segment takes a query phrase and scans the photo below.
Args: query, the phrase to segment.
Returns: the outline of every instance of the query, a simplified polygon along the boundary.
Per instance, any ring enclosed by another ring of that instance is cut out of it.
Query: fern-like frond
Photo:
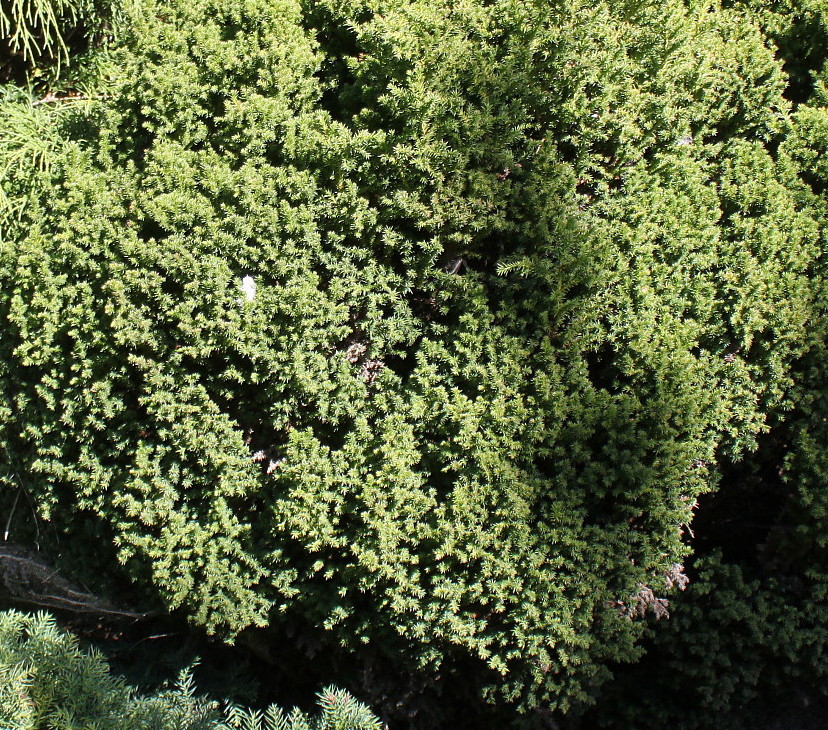
[[[61,31],[61,20],[72,22],[76,18],[77,4],[72,0],[4,0],[0,5],[0,37],[8,42],[13,52],[21,53],[26,60],[31,60],[46,51],[58,57],[66,52],[66,46]]]

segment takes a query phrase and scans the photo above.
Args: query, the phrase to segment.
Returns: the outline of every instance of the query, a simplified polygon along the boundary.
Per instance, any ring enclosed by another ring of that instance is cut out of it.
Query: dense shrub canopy
[[[824,258],[814,266],[810,281],[816,308],[809,325],[813,347],[792,369],[794,383],[788,398],[793,410],[771,417],[772,429],[760,439],[759,449],[737,462],[722,461],[723,476],[715,493],[703,498],[697,521],[692,585],[674,604],[671,622],[648,630],[646,659],[611,683],[583,727],[614,727],[644,716],[659,724],[688,730],[717,726],[737,730],[757,727],[757,718],[781,718],[778,724],[768,720],[767,727],[821,725],[825,714],[828,636],[828,533],[826,521],[828,430],[826,426],[826,298]],[[800,175],[818,196],[810,203],[812,214],[824,222],[828,171],[823,162],[828,143],[828,101],[825,64],[828,4],[807,1],[786,3],[746,3],[779,48],[779,55],[791,77],[785,95],[796,102],[791,124],[780,147],[800,168]]]
[[[433,676],[459,662],[479,675],[490,696],[528,709],[588,699],[609,661],[634,659],[641,595],[664,596],[666,575],[677,576],[696,498],[713,484],[716,458],[749,450],[790,386],[789,364],[807,348],[814,307],[813,267],[822,242],[814,188],[799,177],[812,148],[790,142],[823,112],[789,112],[783,71],[759,26],[735,10],[668,2],[642,4],[321,0],[142,0],[130,6],[120,42],[88,72],[96,84],[82,99],[55,92],[46,104],[9,89],[1,108],[0,313],[0,446],[9,494],[24,487],[57,528],[81,539],[85,525],[100,523],[134,577],[150,581],[169,607],[182,607],[197,623],[230,636],[252,625],[297,621],[321,643],[401,659]]]

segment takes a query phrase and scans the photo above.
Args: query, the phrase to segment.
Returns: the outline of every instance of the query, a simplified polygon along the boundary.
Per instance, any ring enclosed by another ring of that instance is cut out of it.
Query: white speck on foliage
[[[256,293],[256,285],[253,276],[247,275],[242,279],[241,288],[247,301],[253,301]]]

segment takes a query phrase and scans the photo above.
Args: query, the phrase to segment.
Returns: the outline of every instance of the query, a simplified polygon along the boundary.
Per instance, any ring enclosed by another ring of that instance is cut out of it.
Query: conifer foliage
[[[736,463],[723,464],[723,477],[716,493],[702,501],[695,548],[698,555],[690,567],[694,578],[688,590],[674,603],[670,624],[649,631],[647,657],[635,668],[620,675],[604,692],[594,713],[586,718],[582,727],[617,727],[645,715],[662,725],[688,730],[722,726],[737,730],[757,727],[757,717],[784,717],[777,726],[820,726],[824,722],[828,671],[828,492],[828,402],[827,303],[824,252],[814,267],[810,282],[815,305],[809,327],[810,350],[792,368],[791,409],[774,415],[770,432],[762,439],[760,448]],[[828,4],[795,0],[789,3],[746,2],[743,11],[752,13],[776,44],[790,80],[785,95],[794,101],[791,124],[780,147],[815,195],[809,206],[815,219],[823,221],[816,240],[825,251],[828,132],[828,79],[826,35],[828,28]]]
[[[184,730],[380,730],[380,723],[366,707],[341,690],[329,688],[318,694],[320,713],[311,717],[295,708],[289,714],[274,706],[263,712],[231,706],[222,708],[217,702],[196,696],[191,675],[183,672],[176,686],[148,696],[139,695],[111,672],[100,654],[80,649],[72,635],[58,629],[53,618],[46,614],[24,614],[10,610],[0,614],[0,722],[5,730]]]
[[[112,27],[112,20],[119,11],[117,3],[110,0],[4,0],[0,5],[0,80],[17,75],[23,69],[33,70],[38,66],[37,73],[42,73],[52,64],[60,64],[68,60],[70,51],[82,50],[102,39]]]
[[[736,458],[751,446],[790,385],[789,363],[804,351],[815,299],[809,279],[820,248],[814,189],[799,178],[802,150],[782,144],[793,129],[781,66],[757,25],[733,9],[654,3],[350,0],[142,0],[129,5],[118,44],[94,62],[94,91],[79,99],[61,91],[44,104],[20,91],[4,92],[0,138],[0,460],[14,466],[0,476],[7,495],[25,489],[45,519],[77,540],[110,533],[129,574],[208,629],[232,636],[249,626],[299,624],[320,644],[397,661],[431,679],[462,665],[486,697],[529,712],[589,700],[609,661],[633,660],[647,607],[663,607],[687,549],[683,539],[697,496],[713,486],[717,457]]]

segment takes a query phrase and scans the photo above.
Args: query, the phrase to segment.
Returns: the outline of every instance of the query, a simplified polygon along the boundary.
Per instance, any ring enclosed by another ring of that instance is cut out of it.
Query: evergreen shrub
[[[14,611],[0,612],[0,722],[5,730],[196,730],[379,730],[381,725],[366,707],[341,690],[329,688],[319,694],[319,713],[312,717],[295,709],[288,714],[275,706],[261,712],[230,706],[221,707],[218,702],[195,696],[191,675],[184,672],[176,686],[149,696],[138,695],[119,678],[111,674],[101,654],[80,649],[75,638],[57,628],[54,619],[46,614],[25,614]]]
[[[828,364],[826,318],[828,310],[824,253],[820,254],[809,279],[814,304],[809,327],[809,351],[793,365],[787,402],[793,409],[772,414],[773,428],[756,451],[744,455],[740,463],[722,463],[724,473],[715,493],[701,502],[690,588],[676,600],[670,624],[651,628],[644,644],[648,653],[634,669],[619,673],[599,699],[597,708],[583,720],[583,727],[613,727],[646,715],[659,724],[683,730],[756,728],[758,718],[787,717],[780,726],[793,726],[812,711],[818,727],[820,709],[826,706],[828,667],[828,490],[828,400]],[[828,132],[828,104],[825,37],[828,8],[823,2],[794,2],[788,3],[744,3],[779,47],[779,55],[791,77],[786,95],[794,101],[792,123],[779,147],[814,193],[810,213],[820,224],[813,240],[825,251]]]
[[[203,728],[213,707],[192,697],[185,691],[167,693],[154,698],[137,698],[118,677],[110,676],[105,662],[98,653],[79,650],[76,639],[57,628],[53,618],[45,614],[25,614],[14,611],[0,612],[0,724],[10,730],[74,730],[78,728],[110,728],[114,730],[154,730]]]
[[[49,68],[54,65],[59,67],[69,59],[70,51],[75,52],[85,50],[92,44],[99,43],[111,32],[114,18],[119,14],[119,4],[113,0],[5,0],[0,6],[0,80],[21,75],[22,70],[33,71],[32,77],[45,74],[53,78],[55,74]]]
[[[800,179],[797,157],[783,144],[793,128],[781,66],[757,25],[734,9],[655,3],[350,0],[142,0],[129,6],[120,42],[100,58],[95,98],[36,105],[18,91],[0,106],[0,322],[0,458],[10,467],[0,478],[7,496],[25,490],[54,529],[90,547],[109,533],[130,576],[210,630],[231,637],[250,626],[290,626],[308,644],[412,672],[424,686],[461,670],[483,697],[524,711],[561,710],[593,698],[610,662],[635,660],[643,615],[663,611],[669,586],[679,583],[695,499],[714,485],[717,457],[738,458],[766,428],[767,413],[784,405],[792,361],[806,349],[815,304],[809,277],[820,251],[814,190]],[[365,671],[352,680],[394,707]]]

